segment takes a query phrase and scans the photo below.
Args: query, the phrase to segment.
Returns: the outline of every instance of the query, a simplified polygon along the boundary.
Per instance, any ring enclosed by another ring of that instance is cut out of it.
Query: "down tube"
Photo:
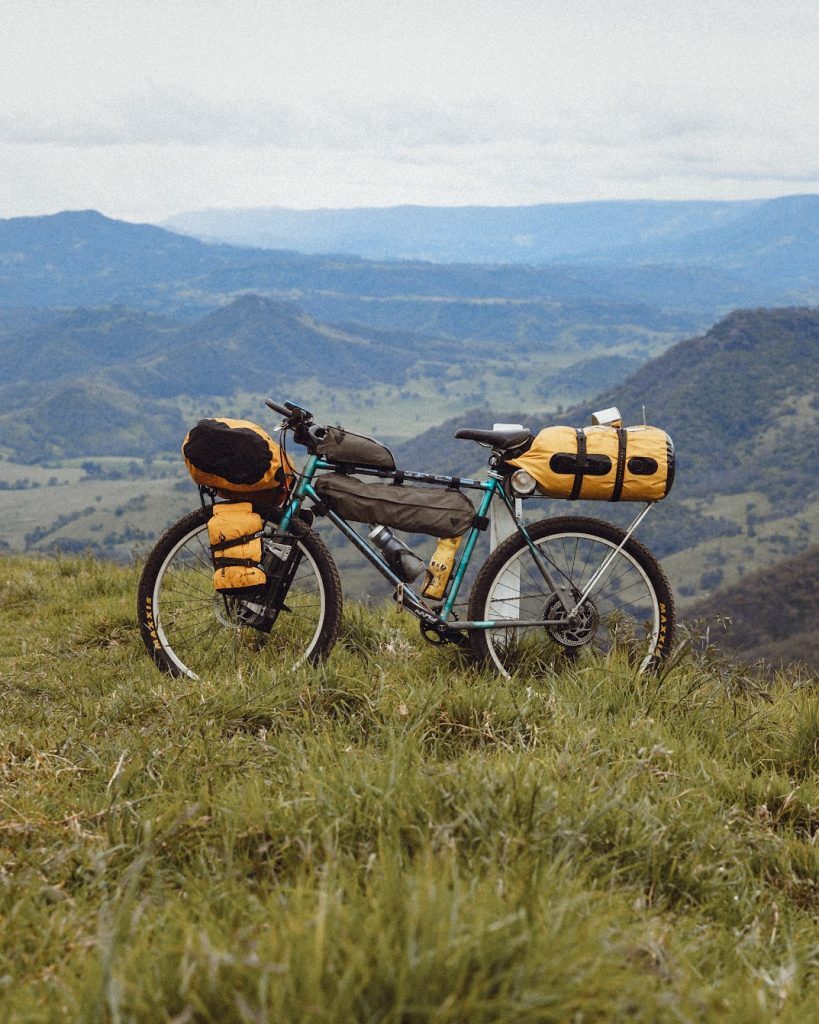
[[[445,602],[440,616],[445,620],[449,619],[470,561],[480,530],[474,525],[467,538],[463,553],[458,564],[449,594]],[[477,515],[482,518],[487,517],[492,499],[499,487],[498,482],[493,479],[483,485],[484,494]]]

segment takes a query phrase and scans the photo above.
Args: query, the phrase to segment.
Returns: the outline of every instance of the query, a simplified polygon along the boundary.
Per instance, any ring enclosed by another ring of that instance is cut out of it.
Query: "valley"
[[[647,419],[669,430],[677,445],[679,468],[674,491],[641,528],[641,537],[662,559],[684,610],[819,542],[818,490],[810,468],[819,457],[819,311],[783,303],[819,285],[815,265],[803,252],[811,223],[787,244],[777,244],[795,209],[811,212],[810,196],[797,203],[752,205],[708,229],[741,240],[777,208],[785,217],[768,239],[781,272],[758,286],[759,267],[706,260],[706,231],[666,239],[665,264],[595,260],[568,265],[451,265],[319,256],[211,245],[145,225],[127,225],[88,212],[0,223],[0,420],[0,549],[11,552],[89,552],[126,561],[146,550],[164,527],[198,500],[177,452],[187,428],[202,416],[225,415],[272,423],[263,398],[297,401],[324,418],[391,443],[402,467],[475,475],[485,465],[482,450],[451,438],[458,426],[490,426],[495,421],[522,422],[534,430],[554,422],[588,423],[592,409],[617,404],[629,423]],[[380,582],[336,544],[350,593],[381,600]],[[579,502],[571,511],[626,522],[634,509]],[[780,308],[728,310],[737,297],[769,302],[776,284]],[[564,502],[529,502],[527,518],[567,512]],[[679,266],[671,265],[686,246],[700,255]],[[784,284],[789,259],[797,261],[791,291]],[[641,242],[643,256],[660,243],[656,233]]]

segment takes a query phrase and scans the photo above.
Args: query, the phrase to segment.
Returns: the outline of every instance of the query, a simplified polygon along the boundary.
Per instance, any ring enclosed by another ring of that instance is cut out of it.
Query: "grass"
[[[35,560],[13,557],[0,562],[2,716],[0,722],[0,1019],[11,1022],[398,1022],[807,1021],[819,1013],[819,784],[819,706],[815,678],[780,675],[767,683],[695,644],[683,650],[661,679],[639,679],[616,660],[508,683],[476,671],[458,651],[424,646],[407,617],[348,605],[342,637],[327,666],[267,679],[170,680],[157,672],[143,653],[132,617],[137,571],[84,559]]]

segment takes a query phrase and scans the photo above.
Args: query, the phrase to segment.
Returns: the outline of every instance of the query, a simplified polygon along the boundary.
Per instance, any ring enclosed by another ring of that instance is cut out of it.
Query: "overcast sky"
[[[207,207],[513,204],[619,198],[742,198],[819,191],[819,0],[331,0],[0,0],[0,217],[92,208],[124,219],[158,221],[176,212]]]

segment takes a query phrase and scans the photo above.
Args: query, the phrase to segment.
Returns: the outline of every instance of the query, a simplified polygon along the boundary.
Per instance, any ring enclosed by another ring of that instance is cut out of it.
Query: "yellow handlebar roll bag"
[[[189,472],[197,484],[211,488],[228,497],[263,492],[276,494],[283,500],[295,469],[283,453],[279,444],[261,427],[251,421],[217,418],[200,420],[187,434],[181,449]]]
[[[524,470],[534,478],[541,493],[547,497],[577,500],[635,501],[652,502],[660,500],[669,493],[674,479],[675,459],[673,442],[665,431],[651,426],[619,427],[602,425],[579,428],[564,426],[548,427],[538,433],[527,451],[518,457],[509,460],[509,464]]]
[[[261,534],[263,523],[261,516],[254,512],[250,502],[214,504],[208,524],[208,532],[214,569],[214,586],[217,591],[236,591],[266,584],[267,578],[260,564],[262,556]]]

